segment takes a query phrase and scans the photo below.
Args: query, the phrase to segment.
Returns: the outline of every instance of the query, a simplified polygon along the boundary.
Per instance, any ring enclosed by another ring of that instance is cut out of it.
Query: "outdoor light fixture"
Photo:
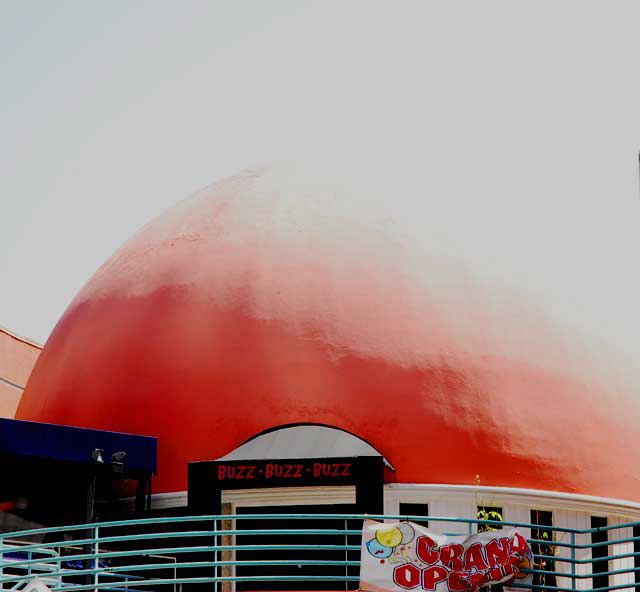
[[[126,452],[120,451],[112,454],[111,459],[111,463],[113,468],[113,472],[122,473],[124,469],[124,460],[126,456]]]
[[[92,452],[91,456],[94,462],[102,464],[103,462],[104,464],[104,450],[102,449],[97,448]]]

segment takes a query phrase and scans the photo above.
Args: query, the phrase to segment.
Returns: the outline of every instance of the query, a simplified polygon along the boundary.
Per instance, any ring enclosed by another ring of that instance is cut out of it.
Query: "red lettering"
[[[516,532],[511,542],[510,549],[509,553],[514,552],[519,553],[523,555],[526,554],[527,547],[527,543],[526,539]]]
[[[228,477],[231,479],[235,478],[236,468],[235,466],[228,466],[227,471]]]
[[[226,466],[222,465],[221,465],[217,467],[218,475],[217,473],[217,478],[220,480],[224,479],[226,476]]]
[[[463,570],[463,565],[462,557],[464,550],[463,546],[460,544],[448,544],[441,547],[440,552],[440,560],[443,565],[450,568],[455,571]]]
[[[291,472],[293,467],[294,466],[286,464],[285,467],[284,475],[282,475],[286,478],[288,478],[291,476]]]
[[[470,589],[469,584],[469,580],[468,573],[463,571],[454,571],[449,575],[448,582],[448,587],[451,592],[459,592],[466,591]]]
[[[319,463],[314,463],[313,466],[313,476],[316,478],[320,476],[321,474],[321,464]]]
[[[394,568],[393,575],[394,582],[399,586],[406,589],[411,589],[415,588],[420,584],[421,572],[417,567],[411,564],[403,564]]]
[[[297,464],[296,466],[295,464],[295,472],[293,476],[294,478],[298,478],[302,477],[302,473],[303,465],[301,465]]]
[[[488,580],[485,574],[478,572],[467,572],[467,578],[466,576],[467,584],[467,588],[470,590],[477,590],[486,584]]]
[[[333,464],[332,467],[333,467],[332,474],[333,477],[338,477],[339,475],[340,464]]]
[[[439,557],[438,548],[436,542],[428,536],[419,536],[416,542],[416,553],[419,559],[428,565],[431,565],[437,562]]]
[[[435,590],[437,584],[447,579],[449,572],[449,570],[444,567],[439,565],[435,565],[422,571],[422,588],[431,591]]]
[[[248,466],[247,469],[247,479],[253,479],[255,478],[254,473],[256,467],[254,466]]]
[[[267,463],[265,467],[265,478],[268,479],[272,478],[274,470],[274,465],[270,463]]]
[[[481,543],[475,543],[470,546],[467,549],[464,556],[465,566],[465,570],[470,571],[474,569],[481,571],[489,568],[482,553],[483,549]]]
[[[322,467],[322,472],[323,476],[327,476],[327,477],[331,475],[331,465],[329,464],[323,464]]]
[[[487,574],[487,583],[492,582],[498,582],[503,579],[504,579],[507,574],[504,569],[502,569],[499,567],[493,567]]]
[[[347,477],[350,476],[350,470],[352,465],[350,464],[342,464],[343,469],[342,474],[343,477]]]
[[[497,565],[503,565],[508,561],[509,555],[509,537],[504,537],[499,540],[494,538],[485,545],[485,550],[488,563],[490,567],[494,567]]]
[[[238,466],[238,472],[236,476],[237,479],[244,479],[244,471],[246,467],[244,466]]]
[[[282,465],[277,464],[274,468],[274,472],[276,477],[281,478],[283,475],[283,469]]]

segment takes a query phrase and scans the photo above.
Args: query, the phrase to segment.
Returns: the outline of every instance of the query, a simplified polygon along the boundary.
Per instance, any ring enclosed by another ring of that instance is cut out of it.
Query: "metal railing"
[[[634,527],[640,527],[640,523],[627,523],[592,529],[576,529],[533,524],[440,517],[304,514],[243,514],[236,515],[164,517],[37,529],[0,535],[0,590],[21,590],[37,576],[54,592],[62,591],[103,590],[111,592],[177,592],[208,589],[217,592],[239,592],[243,590],[286,589],[345,590],[358,588],[362,519],[428,521],[430,529],[446,534],[474,534],[480,525],[499,527],[506,525],[519,527],[534,551],[533,584],[513,583],[512,587],[560,592],[625,590],[640,589],[639,558],[640,537],[633,536]],[[593,542],[595,532],[607,532],[607,541]],[[537,539],[531,538],[531,531],[545,535]]]

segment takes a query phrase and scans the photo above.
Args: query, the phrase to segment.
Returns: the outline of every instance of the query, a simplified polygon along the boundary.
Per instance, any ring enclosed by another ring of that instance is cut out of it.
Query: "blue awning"
[[[86,464],[95,464],[92,454],[95,449],[102,449],[104,453],[104,462],[108,463],[113,453],[126,452],[125,470],[145,471],[156,474],[157,470],[157,439],[153,437],[114,432],[10,419],[0,418],[0,454],[8,456],[38,458],[48,460],[62,461]]]

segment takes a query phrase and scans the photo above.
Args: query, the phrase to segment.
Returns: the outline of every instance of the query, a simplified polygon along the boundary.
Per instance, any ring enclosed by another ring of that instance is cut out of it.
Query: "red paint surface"
[[[151,223],[123,247],[92,278],[62,317],[39,359],[17,413],[18,418],[159,436],[159,476],[154,485],[155,492],[186,489],[187,461],[219,458],[261,430],[298,421],[329,424],[356,434],[384,453],[397,469],[387,480],[402,482],[473,484],[478,474],[482,485],[525,487],[640,500],[639,453],[629,445],[637,434],[638,404],[590,379],[579,349],[560,342],[557,332],[515,298],[483,287],[449,261],[431,257],[424,241],[387,226],[385,211],[357,209],[358,202],[325,201],[323,190],[304,178],[266,171],[247,173],[215,185]]]

